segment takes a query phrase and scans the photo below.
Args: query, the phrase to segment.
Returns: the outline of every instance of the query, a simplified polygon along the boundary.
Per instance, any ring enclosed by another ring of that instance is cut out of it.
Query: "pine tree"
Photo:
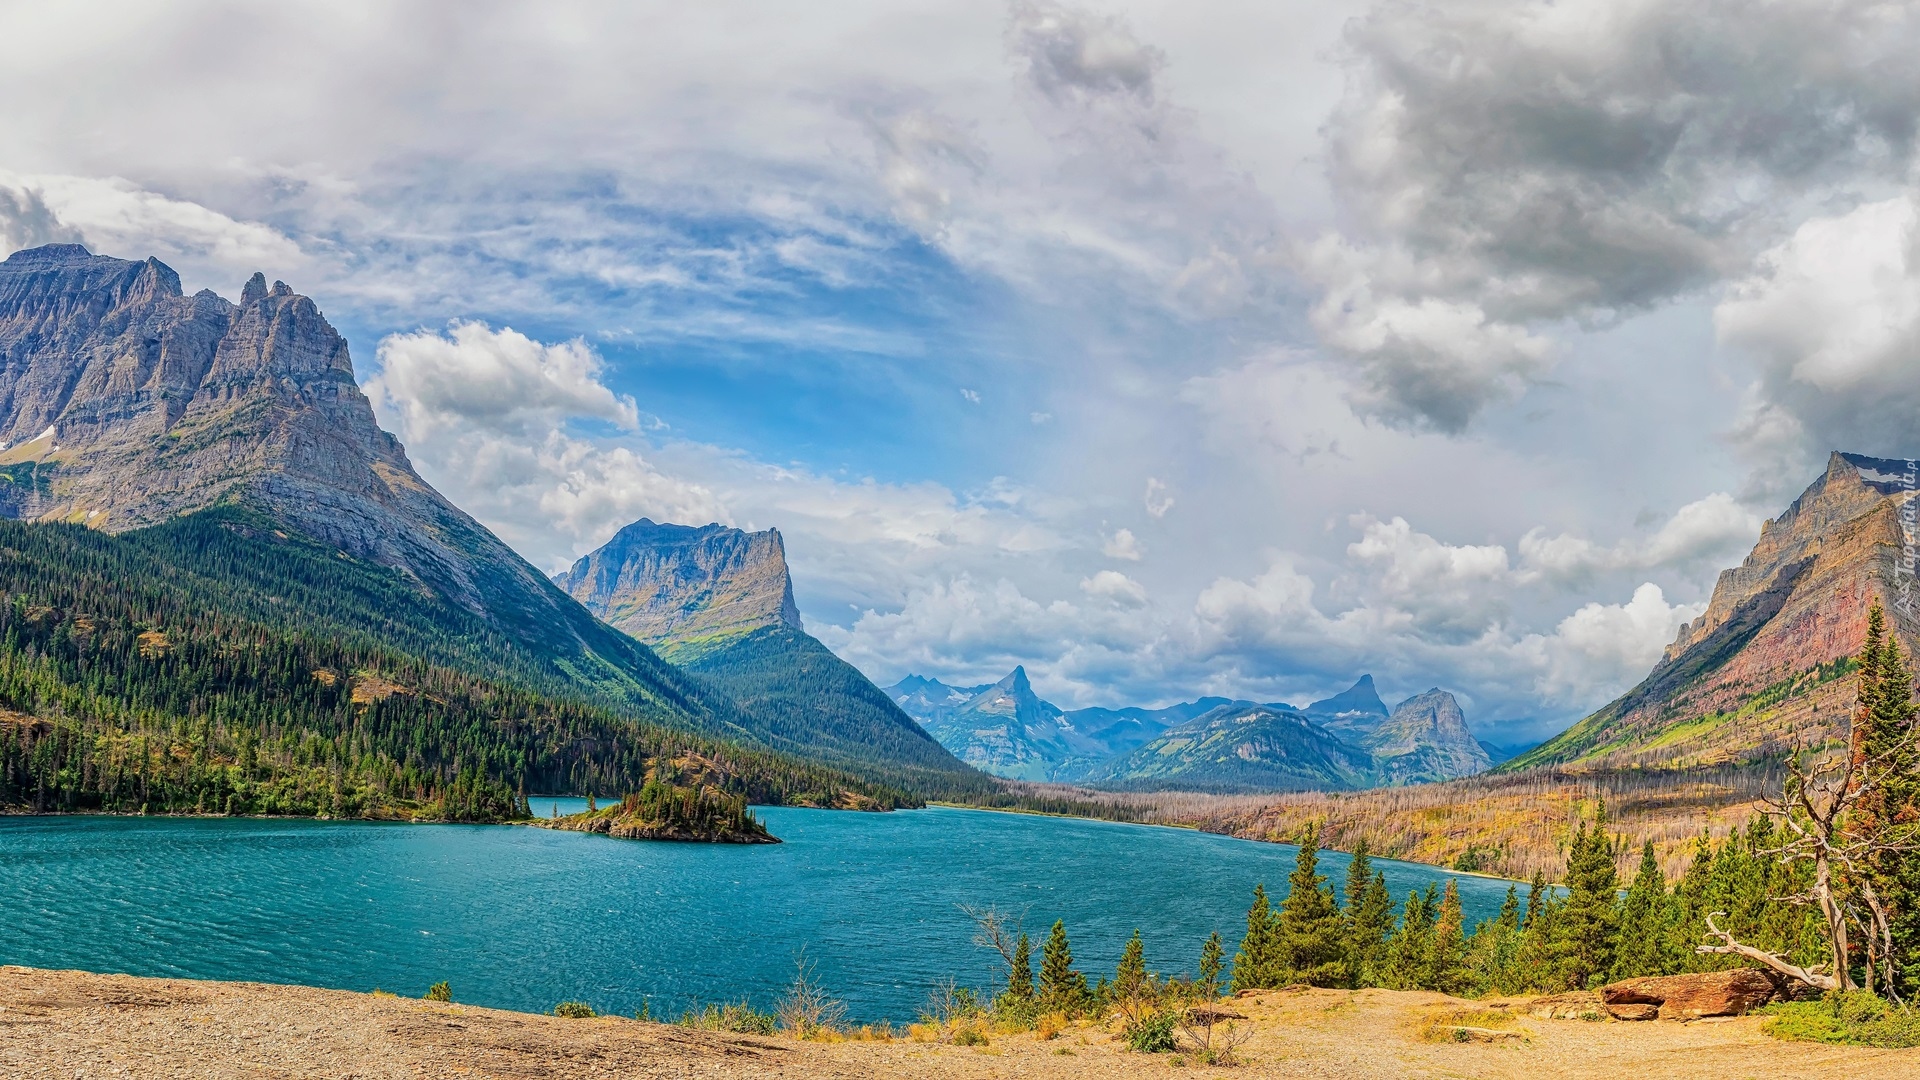
[[[1286,982],[1303,982],[1322,987],[1344,986],[1348,978],[1346,946],[1343,921],[1327,879],[1317,873],[1317,828],[1310,827],[1298,850],[1295,869],[1289,878],[1289,892],[1279,912],[1280,978]]]
[[[1148,975],[1144,960],[1143,944],[1140,932],[1137,928],[1123,949],[1110,990],[1110,998],[1129,1001],[1140,998],[1148,989]]]
[[[1030,1000],[1034,995],[1033,976],[1031,965],[1032,946],[1028,935],[1023,932],[1018,936],[1009,970],[1007,993],[1011,998],[1020,1001]]]
[[[1379,982],[1387,988],[1409,990],[1422,988],[1430,969],[1434,918],[1436,914],[1431,887],[1425,899],[1418,891],[1410,891],[1399,925],[1387,941],[1385,961]]]
[[[1530,883],[1523,925],[1529,929],[1533,927],[1549,896],[1544,871],[1536,869]]]
[[[1199,965],[1199,986],[1203,992],[1207,1001],[1212,1001],[1219,996],[1220,983],[1223,967],[1223,946],[1219,933],[1216,931],[1210,934],[1203,945]]]
[[[1427,988],[1448,994],[1461,994],[1465,988],[1465,969],[1466,943],[1464,931],[1464,915],[1456,879],[1448,878],[1444,896],[1437,913],[1428,958],[1428,969],[1424,984]]]
[[[1087,995],[1086,977],[1072,968],[1073,957],[1063,920],[1056,920],[1043,947],[1041,977],[1041,998],[1050,1007],[1070,1011],[1078,1009]]]
[[[1274,989],[1284,984],[1278,979],[1279,949],[1277,918],[1272,911],[1263,884],[1256,884],[1253,901],[1247,917],[1247,930],[1233,961],[1230,991],[1236,993],[1249,989]]]
[[[1383,872],[1375,871],[1367,884],[1357,909],[1352,912],[1349,922],[1348,966],[1353,986],[1358,987],[1379,985],[1386,962],[1387,938],[1394,928],[1394,916],[1391,896]]]
[[[1617,945],[1611,975],[1611,979],[1667,974],[1668,923],[1670,906],[1665,880],[1658,866],[1652,840],[1643,843],[1641,862],[1629,890],[1620,905]]]
[[[1886,629],[1884,613],[1877,602],[1870,607],[1867,640],[1860,653],[1855,755],[1863,763],[1885,764],[1886,774],[1878,789],[1863,794],[1850,830],[1861,837],[1920,826],[1920,758],[1916,757],[1913,741],[1916,718],[1912,678],[1895,637]],[[1907,1001],[1920,995],[1920,851],[1885,850],[1876,854],[1871,876],[1875,889],[1888,907],[1894,989]]]
[[[1567,879],[1568,893],[1552,948],[1562,982],[1571,989],[1586,989],[1611,973],[1617,934],[1615,903],[1618,882],[1613,844],[1605,831],[1605,812],[1603,806],[1591,831],[1583,823],[1577,830],[1570,850]]]
[[[1499,925],[1510,931],[1518,930],[1520,925],[1520,906],[1516,885],[1511,885],[1503,901],[1498,918]]]

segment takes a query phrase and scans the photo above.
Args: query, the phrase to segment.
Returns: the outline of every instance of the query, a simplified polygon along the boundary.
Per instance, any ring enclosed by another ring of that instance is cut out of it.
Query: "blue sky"
[[[1920,194],[1914,189],[1915,21],[1905,10],[1839,1],[1679,5],[1596,0],[1395,4],[1111,2],[725,4],[551,3],[41,5],[0,1],[0,91],[19,106],[0,115],[0,247],[78,239],[107,254],[164,258],[193,286],[233,295],[256,268],[313,296],[349,338],[363,385],[426,477],[546,570],[565,565],[635,518],[783,529],[808,627],[880,682],[914,671],[970,685],[1024,663],[1041,692],[1068,706],[1166,703],[1208,693],[1307,701],[1373,672],[1389,699],[1447,686],[1490,739],[1530,739],[1579,717],[1635,682],[1833,447],[1902,455],[1920,441]]]

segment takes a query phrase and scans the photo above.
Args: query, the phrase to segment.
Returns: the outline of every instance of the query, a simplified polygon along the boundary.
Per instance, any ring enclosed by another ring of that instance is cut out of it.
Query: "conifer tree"
[[[1498,924],[1508,931],[1518,930],[1520,925],[1520,906],[1516,885],[1510,885],[1502,904],[1498,918]]]
[[[1356,910],[1351,912],[1349,921],[1348,966],[1352,985],[1358,987],[1379,985],[1386,962],[1387,938],[1394,928],[1394,916],[1391,896],[1383,872],[1375,871],[1367,884]]]
[[[1603,804],[1592,830],[1583,823],[1577,830],[1570,850],[1567,880],[1568,892],[1552,947],[1563,984],[1572,989],[1586,989],[1612,972],[1617,930],[1615,904],[1617,877],[1613,844],[1605,830],[1606,818]]]
[[[1643,843],[1641,862],[1621,906],[1618,921],[1618,941],[1611,975],[1613,979],[1667,974],[1668,925],[1670,905],[1664,877],[1659,869],[1651,839]]]
[[[1253,903],[1247,917],[1247,930],[1233,961],[1230,991],[1234,993],[1249,989],[1274,989],[1284,984],[1279,980],[1280,945],[1278,939],[1277,916],[1273,913],[1263,884],[1256,884]]]
[[[1410,891],[1399,925],[1387,941],[1385,962],[1379,983],[1392,989],[1420,989],[1429,973],[1435,911],[1430,890],[1426,899],[1417,891]]]
[[[1014,999],[1020,1001],[1030,1000],[1034,995],[1033,976],[1031,961],[1032,946],[1028,935],[1022,931],[1017,938],[1009,971],[1007,994]]]
[[[1527,899],[1523,926],[1532,929],[1549,895],[1544,871],[1536,869],[1531,880]]]
[[[1058,919],[1051,929],[1042,951],[1041,988],[1042,1000],[1051,1007],[1072,1011],[1079,1007],[1087,994],[1086,977],[1072,968],[1073,956],[1063,921]]]
[[[1860,671],[1855,755],[1864,765],[1876,762],[1881,778],[1875,789],[1863,794],[1849,829],[1857,836],[1886,838],[1920,828],[1920,759],[1913,744],[1916,719],[1912,678],[1895,637],[1888,632],[1880,605],[1870,607],[1867,640],[1858,659]],[[1880,964],[1894,981],[1893,993],[1908,1002],[1920,997],[1920,852],[1898,846],[1875,852],[1870,880],[1887,913],[1891,950]],[[1887,945],[1868,936],[1867,951],[1872,954],[1888,953]]]
[[[1464,929],[1464,914],[1456,879],[1448,877],[1444,895],[1437,912],[1427,959],[1428,969],[1424,984],[1426,988],[1449,994],[1461,994],[1465,988],[1465,969],[1466,943]]]
[[[1310,826],[1298,849],[1295,869],[1289,878],[1289,892],[1279,912],[1280,979],[1285,982],[1305,982],[1315,986],[1328,987],[1344,986],[1348,978],[1345,926],[1327,879],[1317,873],[1317,827]]]
[[[1199,965],[1199,985],[1208,1001],[1212,1001],[1219,996],[1220,982],[1223,969],[1223,946],[1219,933],[1215,931],[1209,935],[1202,947]]]
[[[1142,996],[1148,987],[1148,977],[1140,932],[1137,928],[1123,949],[1110,990],[1110,997],[1120,1000],[1133,1000]]]

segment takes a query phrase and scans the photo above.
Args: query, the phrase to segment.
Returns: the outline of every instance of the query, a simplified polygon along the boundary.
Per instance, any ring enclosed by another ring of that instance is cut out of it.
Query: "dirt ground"
[[[1777,1042],[1760,1032],[1760,1019],[1642,1023],[1534,1018],[1522,998],[1503,1008],[1423,993],[1308,990],[1275,992],[1231,1002],[1254,1034],[1239,1050],[1246,1063],[1233,1069],[1201,1066],[1189,1055],[1129,1053],[1100,1028],[1072,1027],[1048,1042],[1029,1035],[993,1035],[988,1045],[966,1047],[910,1041],[800,1042],[789,1038],[725,1035],[615,1018],[569,1019],[304,987],[152,979],[0,966],[0,1075],[8,1079],[249,1078],[604,1080],[636,1078],[935,1078],[939,1080],[1156,1077],[1475,1078],[1763,1080],[1920,1077],[1920,1050],[1888,1051]]]

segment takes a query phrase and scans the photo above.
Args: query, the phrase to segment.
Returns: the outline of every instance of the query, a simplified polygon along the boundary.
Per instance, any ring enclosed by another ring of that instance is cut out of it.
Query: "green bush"
[[[709,1004],[700,1010],[684,1012],[678,1022],[680,1026],[742,1034],[772,1035],[777,1028],[777,1019],[773,1013],[756,1010],[746,1000],[738,1003]]]
[[[965,1023],[955,1028],[952,1037],[952,1044],[959,1046],[981,1046],[988,1045],[989,1041],[987,1034],[981,1026],[971,1023]]]
[[[585,1002],[575,1001],[568,1001],[557,1004],[553,1010],[553,1015],[566,1018],[592,1018],[598,1015],[591,1005]]]
[[[1162,1011],[1149,1014],[1128,1025],[1123,1034],[1123,1039],[1130,1050],[1145,1053],[1158,1053],[1174,1051],[1177,1047],[1175,1031],[1179,1015],[1170,1011]]]
[[[431,985],[425,996],[425,1000],[439,1002],[451,1002],[452,1000],[449,982],[444,980]]]
[[[1841,993],[1830,993],[1820,1000],[1777,1004],[1764,1010],[1770,1014],[1763,1028],[1766,1033],[1780,1039],[1891,1048],[1920,1047],[1920,1015],[1909,1009],[1897,1007],[1864,990]]]

